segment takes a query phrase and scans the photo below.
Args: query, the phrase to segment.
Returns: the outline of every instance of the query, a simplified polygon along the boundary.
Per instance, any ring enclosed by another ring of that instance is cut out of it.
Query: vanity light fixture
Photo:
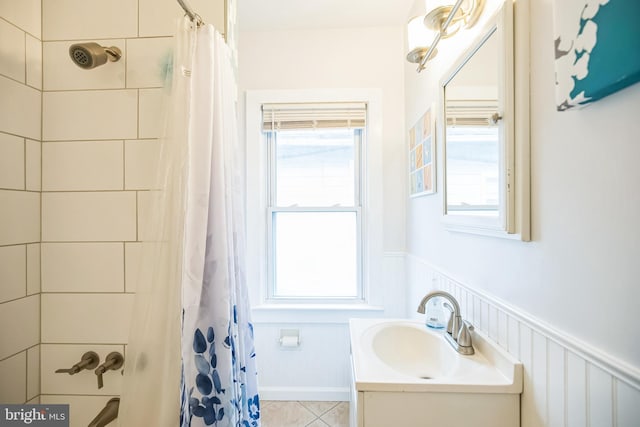
[[[471,28],[478,20],[484,7],[485,0],[456,0],[454,4],[450,4],[450,0],[425,0],[425,11],[428,11],[424,17],[418,16],[411,19],[407,25],[407,32],[408,48],[407,61],[418,64],[417,72],[421,72],[425,67],[427,61],[433,58],[437,53],[436,47],[440,40],[452,36],[462,28]],[[428,45],[429,35],[435,33],[432,43]]]
[[[425,46],[424,42],[434,37],[434,32],[428,29],[424,24],[424,16],[421,15],[411,18],[407,25],[407,31],[408,53],[406,59],[412,63],[419,64],[430,49],[430,46]],[[431,53],[431,57],[435,57],[437,50],[435,50]]]

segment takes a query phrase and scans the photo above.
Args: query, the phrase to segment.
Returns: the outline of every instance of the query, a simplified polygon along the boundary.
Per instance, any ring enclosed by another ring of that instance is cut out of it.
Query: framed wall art
[[[640,0],[554,0],[554,29],[556,88],[556,106],[559,111],[582,107],[640,81],[640,26],[637,21],[640,16]]]
[[[435,107],[432,105],[420,118],[414,126],[409,131],[409,167],[410,197],[414,197],[436,193],[436,160],[435,151],[436,143],[435,120]]]

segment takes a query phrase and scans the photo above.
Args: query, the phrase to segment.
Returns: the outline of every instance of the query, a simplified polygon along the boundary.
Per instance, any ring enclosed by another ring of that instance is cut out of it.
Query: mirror
[[[505,237],[515,236],[527,240],[527,235],[523,236],[522,217],[516,214],[516,153],[514,104],[515,88],[513,41],[513,11],[511,2],[506,2],[471,46],[460,57],[441,83],[441,132],[444,149],[444,219],[449,229]],[[528,144],[528,138],[522,142]]]
[[[493,114],[498,114],[498,102],[497,37],[494,30],[445,85],[445,114],[446,166],[446,215],[466,215],[498,219],[500,213],[501,188],[500,157],[500,122],[492,119]]]

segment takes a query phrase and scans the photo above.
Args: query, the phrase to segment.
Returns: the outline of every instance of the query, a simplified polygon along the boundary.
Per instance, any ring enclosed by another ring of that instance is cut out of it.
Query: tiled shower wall
[[[57,368],[70,368],[88,349],[97,352],[102,362],[108,353],[117,351],[125,354],[135,289],[137,259],[144,228],[144,214],[152,178],[152,160],[158,147],[163,73],[169,63],[175,20],[183,13],[174,0],[42,0],[42,53],[43,60],[42,97],[42,205],[41,274],[42,282],[40,359],[41,363],[41,403],[71,403],[71,427],[87,425],[110,397],[120,394],[122,379],[119,371],[104,374],[104,388],[98,390],[96,376],[89,370],[72,376],[53,373]],[[80,69],[71,62],[67,53],[71,43],[93,41],[105,46],[116,46],[123,52],[122,60],[91,70]],[[195,0],[190,3],[206,21],[223,29],[224,1]]]
[[[408,282],[412,284],[408,301],[419,301],[422,296],[432,289],[440,289],[451,293],[459,303],[463,318],[468,321],[521,362],[524,368],[524,386],[521,401],[521,427],[637,427],[640,422],[640,377],[636,369],[578,341],[535,319],[514,309],[507,304],[488,295],[481,294],[465,284],[461,284],[438,270],[422,259],[409,255],[407,259]],[[424,278],[432,278],[431,286],[415,286],[420,283],[427,283]],[[415,313],[415,307],[410,306],[409,313]]]
[[[42,72],[41,41],[41,0],[0,0],[0,403],[37,403],[39,394],[40,328],[40,173]]]

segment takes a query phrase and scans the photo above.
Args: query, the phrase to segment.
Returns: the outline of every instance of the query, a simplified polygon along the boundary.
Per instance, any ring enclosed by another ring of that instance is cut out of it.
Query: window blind
[[[274,130],[293,130],[323,128],[364,128],[366,116],[366,103],[298,103],[296,104],[266,104],[262,105],[263,117],[263,130],[267,131]]]
[[[497,100],[448,100],[446,103],[446,116],[447,126],[484,126],[493,125],[491,118],[494,113],[498,112],[498,104]]]

